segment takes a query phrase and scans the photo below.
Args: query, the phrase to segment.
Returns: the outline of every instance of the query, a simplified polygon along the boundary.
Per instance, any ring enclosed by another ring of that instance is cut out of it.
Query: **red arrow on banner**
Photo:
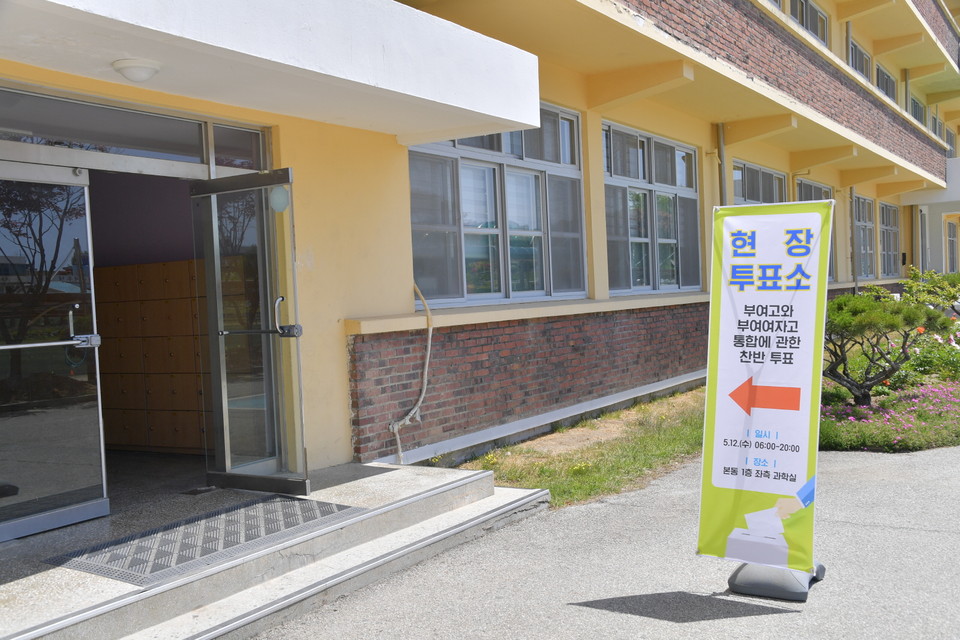
[[[789,410],[795,411],[800,409],[801,389],[794,387],[760,386],[754,386],[752,376],[728,395],[749,416],[753,408]]]

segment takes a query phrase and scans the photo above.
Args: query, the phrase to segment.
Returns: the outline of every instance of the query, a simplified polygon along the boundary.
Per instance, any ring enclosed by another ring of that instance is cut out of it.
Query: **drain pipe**
[[[398,463],[403,465],[403,453],[400,434],[401,427],[410,424],[414,421],[421,422],[420,409],[428,387],[428,373],[431,355],[433,328],[432,316],[430,308],[419,288],[414,284],[415,293],[421,302],[426,313],[427,325],[427,341],[420,394],[416,402],[404,417],[389,424],[389,429],[395,436]]]

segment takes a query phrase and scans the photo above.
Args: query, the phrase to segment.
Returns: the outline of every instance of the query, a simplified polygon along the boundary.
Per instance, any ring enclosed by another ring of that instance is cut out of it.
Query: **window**
[[[917,266],[922,271],[930,270],[929,261],[929,257],[927,221],[927,212],[925,207],[918,207],[919,231],[918,257]]]
[[[797,197],[798,201],[812,201],[827,200],[832,198],[832,189],[827,186],[802,179],[797,179]],[[835,267],[834,238],[835,234],[831,234],[831,239],[829,251],[828,277],[831,281],[835,279]]]
[[[945,139],[944,122],[938,118],[938,116],[931,108],[930,113],[930,125],[929,127],[932,133],[941,139]]]
[[[850,39],[849,57],[848,62],[852,68],[869,81],[871,70],[871,57],[859,44]]]
[[[734,162],[733,167],[735,204],[762,203],[777,203],[786,201],[786,178],[784,174],[759,167],[740,162]]]
[[[956,157],[956,135],[952,129],[946,129],[946,138],[945,140],[948,146],[947,153],[947,158],[951,158]]]
[[[259,170],[265,168],[262,156],[262,137],[259,131],[214,125],[213,129],[214,137],[215,161],[216,165],[252,170]]]
[[[672,290],[700,287],[700,250],[699,203],[696,187],[696,171],[695,154],[692,149],[630,129],[609,124],[603,129],[607,172],[605,192],[609,283],[612,291]]]
[[[896,102],[897,98],[897,85],[894,76],[888,72],[883,67],[878,64],[876,67],[876,83],[881,92],[887,96],[892,100]]]
[[[854,251],[856,262],[855,268],[858,277],[874,278],[876,273],[874,264],[875,244],[874,201],[858,196],[854,200],[854,218],[855,222]]]
[[[584,290],[584,247],[578,124],[577,116],[552,108],[541,109],[541,129],[475,137],[417,147],[410,151],[411,215],[415,281],[425,297],[450,303],[582,294]]]
[[[920,123],[925,125],[926,119],[926,105],[914,96],[911,96],[910,103],[911,116]]]
[[[502,136],[497,134],[477,136],[457,140],[458,145],[498,152],[501,152]]]
[[[204,126],[202,122],[102,105],[0,89],[0,140],[38,145],[128,156],[193,163],[199,164],[205,162],[204,145]],[[225,129],[219,128],[216,138],[217,145],[222,143]],[[259,144],[259,132],[256,137]]]
[[[899,277],[900,273],[899,214],[899,207],[880,202],[879,208],[880,220],[881,275],[885,277]]]
[[[957,224],[954,222],[947,222],[947,273],[957,273]]]
[[[799,201],[814,201],[832,199],[832,189],[828,186],[801,179],[797,180],[798,198]]]
[[[791,0],[791,16],[796,20],[809,32],[822,43],[829,46],[829,21],[827,15],[809,0]]]

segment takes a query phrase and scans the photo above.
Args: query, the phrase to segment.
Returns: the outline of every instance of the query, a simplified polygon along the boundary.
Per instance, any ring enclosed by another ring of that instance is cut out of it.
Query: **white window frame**
[[[934,109],[929,109],[929,130],[940,139],[945,139],[945,128],[943,120],[939,119],[938,114]]]
[[[924,207],[918,207],[917,211],[918,229],[917,234],[918,238],[917,249],[917,266],[922,271],[928,270],[930,260],[929,256],[928,237],[928,215]]]
[[[853,206],[854,225],[855,229],[854,238],[854,247],[856,262],[857,278],[876,279],[876,232],[874,200],[860,196],[855,196]]]
[[[605,183],[607,210],[608,271],[611,295],[686,290],[700,290],[702,286],[701,232],[699,219],[700,201],[697,184],[699,176],[697,153],[694,147],[610,122],[604,122]],[[659,207],[672,203],[672,229],[661,234]],[[631,218],[635,198],[646,198],[645,225]],[[635,262],[645,252],[645,263]],[[671,254],[675,258],[671,263],[665,262]],[[638,279],[638,274],[647,274],[648,278]],[[675,271],[675,279],[668,275]]]
[[[734,193],[734,204],[746,204],[777,203],[787,201],[787,174],[738,160],[734,160],[733,165]]]
[[[833,198],[833,189],[829,186],[804,179],[798,178],[796,182],[796,197],[797,201],[813,201],[828,200]],[[831,235],[828,262],[828,279],[833,282],[836,278],[835,263],[835,244],[836,232],[835,234],[836,221],[834,217],[833,226],[835,231]]]
[[[958,269],[957,259],[958,257],[957,223],[949,220],[946,224],[945,242],[946,246],[946,273],[956,273]]]
[[[829,16],[815,4],[810,0],[791,0],[790,14],[799,24],[815,38],[829,48],[829,39],[830,25]]]
[[[895,102],[897,102],[897,81],[893,74],[886,70],[883,66],[878,63],[875,67],[876,71],[876,86],[881,92]]]
[[[871,55],[860,45],[855,40],[850,39],[848,58],[848,63],[852,69],[862,76],[869,82],[871,81],[872,59]]]
[[[910,111],[911,115],[916,121],[925,126],[926,126],[927,105],[914,95],[910,95]]]
[[[550,136],[545,142],[543,129],[489,135],[417,146],[410,149],[411,165],[419,160],[449,163],[452,183],[451,225],[433,225],[410,221],[414,244],[414,270],[427,269],[432,256],[424,256],[423,262],[417,254],[417,235],[446,233],[457,249],[440,257],[447,274],[452,274],[455,266],[459,273],[459,289],[450,286],[447,291],[429,289],[423,293],[435,306],[469,306],[475,304],[494,304],[533,300],[583,298],[586,293],[586,261],[584,208],[579,117],[576,113],[544,103],[541,107],[541,122],[557,125],[546,132]],[[484,228],[469,228],[464,225],[463,172],[471,168],[482,168],[492,176],[492,193],[489,200],[495,222]],[[469,292],[467,239],[479,235],[494,237],[498,272],[499,291]],[[537,182],[536,197],[539,207],[539,228],[511,228],[507,182],[510,175],[528,175]],[[511,271],[517,263],[511,257],[511,238],[539,241],[539,262],[543,286],[515,288]],[[570,181],[575,181],[575,215],[559,218],[560,205],[551,203],[551,194],[554,187],[560,190],[573,187]],[[576,245],[574,260],[569,259],[569,251],[562,253],[560,247],[569,248],[572,243]],[[415,203],[411,203],[411,217],[416,218]],[[573,286],[562,286],[564,279],[574,282]],[[553,264],[554,254],[564,259]],[[411,184],[411,194],[416,193],[416,185]],[[563,221],[574,229],[562,227]]]
[[[880,271],[881,277],[901,277],[900,226],[900,218],[899,207],[880,201],[879,206],[880,261]]]

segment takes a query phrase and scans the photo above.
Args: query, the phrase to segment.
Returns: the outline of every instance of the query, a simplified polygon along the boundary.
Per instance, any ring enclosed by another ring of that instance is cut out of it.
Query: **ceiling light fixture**
[[[159,71],[161,66],[159,62],[153,60],[140,58],[128,58],[115,60],[112,64],[113,69],[125,78],[133,82],[144,82],[150,79]]]

